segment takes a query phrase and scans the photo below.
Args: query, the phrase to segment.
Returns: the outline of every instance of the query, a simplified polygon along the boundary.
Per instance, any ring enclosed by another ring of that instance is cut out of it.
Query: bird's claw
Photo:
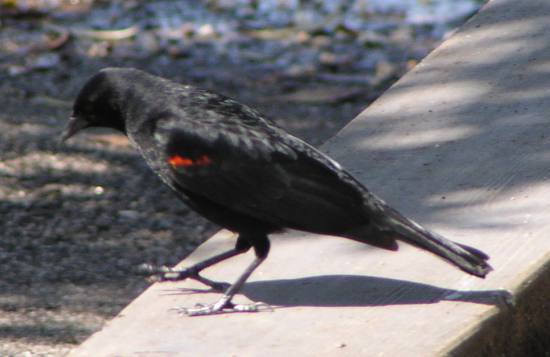
[[[210,287],[215,291],[224,292],[230,287],[230,284],[223,282],[214,281],[206,278],[200,275],[198,270],[192,267],[188,268],[173,268],[165,266],[155,266],[148,264],[140,266],[139,271],[150,275],[149,278],[152,282],[172,282],[185,280],[189,278],[200,282]]]
[[[148,275],[150,280],[157,281],[166,281],[183,280],[190,276],[189,271],[187,271],[187,276],[183,276],[182,272],[186,269],[178,269],[166,266],[159,266],[151,264],[145,263],[138,266],[137,271],[140,274]]]
[[[189,278],[200,282],[212,288],[213,290],[221,292],[225,292],[231,285],[225,282],[220,282],[211,280],[201,276],[197,270],[192,268],[172,268],[160,276],[160,281],[181,281]]]
[[[222,298],[221,300],[213,304],[202,304],[200,303],[196,304],[194,308],[188,308],[182,307],[171,309],[180,314],[184,314],[188,316],[205,316],[225,313],[250,312],[273,311],[273,308],[269,305],[262,302],[258,302],[250,304],[235,304],[230,301],[226,301]]]
[[[170,268],[172,267],[162,266],[158,267],[149,265],[146,272],[144,268],[143,271],[149,274],[148,279],[152,282],[180,281],[186,280],[188,278],[194,278],[198,276],[199,273],[193,272],[188,269]]]
[[[198,272],[194,271],[193,269],[185,268],[176,268],[162,267],[164,268],[162,272],[159,276],[160,281],[182,281],[188,278],[194,279],[199,276]]]

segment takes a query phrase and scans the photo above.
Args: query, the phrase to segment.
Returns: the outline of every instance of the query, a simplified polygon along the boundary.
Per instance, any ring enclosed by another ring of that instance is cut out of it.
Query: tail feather
[[[346,232],[345,235],[341,233],[337,234],[345,237],[362,243],[366,243],[373,246],[384,249],[392,251],[397,251],[399,248],[397,241],[395,239],[395,234],[386,231],[382,231],[371,225],[366,226],[368,227],[361,227],[358,229]]]
[[[453,242],[444,238],[438,234],[427,230],[415,222],[406,218],[398,212],[386,205],[383,205],[382,210],[377,220],[380,229],[384,230],[394,231],[399,235],[398,239],[428,251],[440,257],[456,266],[467,273],[483,278],[493,269],[487,262],[489,256],[477,249],[461,244]]]

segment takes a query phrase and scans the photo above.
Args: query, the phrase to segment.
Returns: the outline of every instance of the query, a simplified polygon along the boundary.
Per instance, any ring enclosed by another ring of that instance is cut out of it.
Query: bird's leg
[[[159,274],[159,281],[181,281],[189,278],[198,281],[218,291],[226,291],[230,286],[230,284],[223,282],[219,282],[208,279],[200,275],[200,272],[205,269],[220,262],[240,254],[244,253],[249,250],[250,244],[242,239],[241,240],[239,235],[235,248],[209,258],[190,267],[184,268],[174,268],[162,267],[155,270],[151,268],[148,273]]]
[[[235,248],[214,256],[187,268],[169,268],[160,275],[160,281],[181,281],[189,278],[198,281],[218,291],[225,291],[229,286],[229,284],[224,282],[217,282],[206,278],[200,275],[200,272],[205,269],[220,262],[245,252],[247,250],[239,250]]]
[[[235,304],[231,301],[233,298],[240,290],[246,281],[254,271],[265,259],[269,251],[269,241],[264,234],[261,240],[257,237],[253,244],[255,249],[256,257],[253,261],[232,285],[228,288],[224,294],[216,303],[207,305],[199,304],[194,308],[178,308],[177,310],[190,316],[196,316],[217,314],[227,312],[257,312],[261,306],[266,306],[270,308],[268,305],[262,303],[244,304]]]
[[[207,305],[199,304],[194,308],[178,308],[177,310],[190,316],[196,316],[217,314],[227,312],[257,312],[260,306],[266,305],[261,303],[247,304],[235,304],[231,301],[235,294],[241,289],[245,282],[252,273],[266,258],[255,258],[255,259],[240,276],[235,283],[231,285],[220,299],[216,303]]]

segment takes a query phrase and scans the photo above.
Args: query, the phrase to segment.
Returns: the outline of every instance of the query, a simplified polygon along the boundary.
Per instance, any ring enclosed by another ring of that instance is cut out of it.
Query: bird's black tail
[[[377,207],[381,213],[375,218],[374,223],[381,231],[388,231],[397,233],[397,239],[428,251],[455,265],[462,270],[470,274],[483,278],[493,269],[486,261],[490,258],[486,254],[479,250],[471,247],[450,241],[435,233],[429,231],[413,221],[408,219],[395,210],[381,202]]]

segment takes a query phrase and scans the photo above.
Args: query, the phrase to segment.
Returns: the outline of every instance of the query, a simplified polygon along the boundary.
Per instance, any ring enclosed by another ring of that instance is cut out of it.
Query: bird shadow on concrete
[[[442,288],[431,285],[396,279],[353,275],[324,275],[293,279],[286,279],[248,282],[243,288],[241,293],[251,300],[265,303],[277,308],[306,306],[313,307],[342,307],[377,306],[423,304],[431,304],[443,301],[455,301],[504,307],[510,307],[514,304],[512,294],[505,290],[458,290]],[[215,291],[207,289],[188,289],[184,288],[177,291],[185,294],[214,293]]]

